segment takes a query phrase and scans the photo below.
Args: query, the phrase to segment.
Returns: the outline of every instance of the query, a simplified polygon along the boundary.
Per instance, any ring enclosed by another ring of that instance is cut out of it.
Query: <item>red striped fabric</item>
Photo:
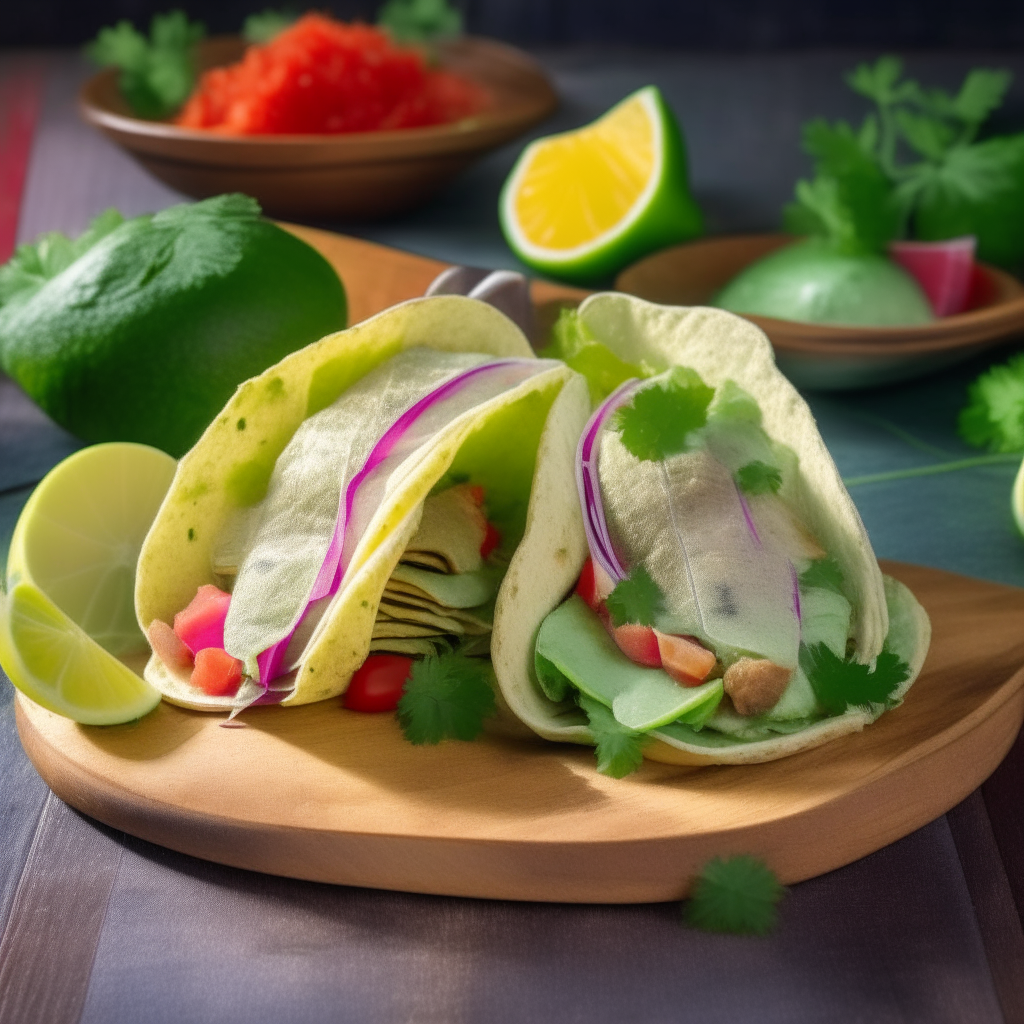
[[[40,109],[45,76],[42,62],[37,60],[9,58],[0,65],[0,262],[5,262],[10,257],[16,243],[21,200],[35,127]]]

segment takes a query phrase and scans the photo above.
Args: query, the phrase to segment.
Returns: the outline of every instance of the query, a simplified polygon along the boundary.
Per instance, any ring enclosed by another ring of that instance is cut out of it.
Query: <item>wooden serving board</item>
[[[918,828],[962,800],[990,774],[1010,748],[1024,717],[1024,591],[919,567],[892,563],[884,568],[912,588],[931,615],[935,637],[925,668],[904,704],[862,732],[790,758],[762,765],[685,769],[648,762],[634,775],[619,781],[597,774],[590,749],[492,737],[425,748],[406,743],[393,716],[346,712],[337,700],[293,708],[252,708],[244,714],[245,728],[221,728],[222,718],[164,704],[136,724],[111,727],[80,726],[18,697],[17,720],[23,745],[36,768],[58,796],[95,819],[166,847],[233,866],[317,881],[463,896],[574,902],[634,902],[679,899],[695,873],[711,856],[747,852],[762,857],[787,884],[848,864]]]

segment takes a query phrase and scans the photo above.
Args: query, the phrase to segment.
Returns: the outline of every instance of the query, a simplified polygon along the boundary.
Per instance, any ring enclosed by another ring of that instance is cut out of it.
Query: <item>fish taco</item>
[[[145,675],[173,703],[201,710],[239,710],[252,704],[301,704],[343,694],[357,671],[379,659],[419,660],[445,654],[487,665],[494,610],[505,588],[504,574],[531,512],[534,475],[551,447],[564,448],[580,433],[590,411],[585,381],[562,362],[538,359],[516,325],[485,303],[455,295],[412,300],[295,353],[243,385],[183,460],[145,543],[138,564],[135,610],[154,650]],[[573,523],[551,526],[551,534],[580,527]],[[570,557],[567,550],[552,554],[557,563]]]
[[[928,617],[907,588],[882,574],[859,515],[816,428],[810,408],[776,367],[769,341],[755,325],[721,310],[657,306],[622,294],[593,295],[563,322],[562,355],[587,374],[597,407],[572,452],[538,466],[535,499],[546,512],[530,524],[511,562],[495,612],[492,657],[498,683],[510,711],[542,738],[596,745],[601,770],[620,776],[638,766],[642,757],[679,764],[752,763],[779,758],[861,729],[902,700],[920,670],[931,638]],[[553,524],[574,524],[572,536]]]

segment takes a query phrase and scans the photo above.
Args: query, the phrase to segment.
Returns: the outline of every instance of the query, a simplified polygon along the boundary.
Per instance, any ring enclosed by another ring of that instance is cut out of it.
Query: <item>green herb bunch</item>
[[[803,145],[815,162],[815,179],[797,182],[796,201],[785,209],[785,227],[795,233],[825,236],[843,253],[881,252],[889,241],[903,236],[934,241],[973,233],[978,239],[978,257],[1014,270],[1024,261],[1024,133],[979,140],[979,133],[992,111],[1000,106],[1012,79],[1005,70],[972,69],[955,95],[902,78],[902,61],[887,55],[871,65],[862,64],[846,77],[850,87],[876,105],[857,130],[845,121],[812,120],[804,126]]]
[[[101,66],[113,66],[121,69],[119,84],[121,92],[135,114],[148,119],[161,119],[171,116],[184,102],[192,90],[196,76],[194,54],[195,46],[205,35],[205,26],[200,22],[191,22],[182,10],[174,10],[169,13],[152,17],[148,39],[127,20],[119,21],[115,27],[102,29],[96,40],[86,47],[86,55]]]

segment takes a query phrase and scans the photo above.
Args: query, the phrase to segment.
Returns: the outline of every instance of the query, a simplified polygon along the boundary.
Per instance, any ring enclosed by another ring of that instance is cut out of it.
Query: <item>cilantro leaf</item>
[[[1015,452],[1024,450],[1024,353],[1018,353],[1005,364],[994,366],[977,378],[968,389],[969,404],[959,414],[958,433],[969,444],[996,452]]]
[[[447,0],[387,0],[378,14],[378,25],[386,28],[395,39],[402,42],[416,42],[459,35],[462,31],[463,25],[461,11],[448,5]]]
[[[655,619],[664,609],[664,596],[657,584],[643,565],[636,565],[627,577],[619,582],[606,599],[606,605],[615,626],[634,624],[653,626]]]
[[[985,121],[991,112],[1000,106],[1012,80],[1012,76],[1007,70],[973,69],[966,77],[957,95],[951,102],[950,113],[965,123],[977,127]]]
[[[709,931],[741,934],[764,935],[776,928],[778,903],[786,891],[769,867],[757,857],[743,854],[727,858],[715,857],[704,866],[694,883],[691,896],[685,907],[685,918],[690,925]]]
[[[78,238],[73,240],[57,231],[44,234],[31,243],[21,243],[7,263],[0,267],[0,307],[14,300],[23,301],[29,298],[50,279],[58,275],[103,238],[124,222],[124,217],[115,209],[111,208],[98,215]]]
[[[872,141],[866,126],[858,136],[847,123],[841,121],[831,124],[821,118],[804,125],[803,138],[804,148],[815,160],[816,177],[812,182],[800,181],[796,187],[796,202],[785,210],[786,226],[790,231],[821,235],[833,242],[840,251],[853,254],[880,251],[900,232],[901,212],[893,184],[872,152],[864,143]]]
[[[398,705],[398,715],[405,737],[414,744],[436,744],[447,738],[473,740],[482,731],[484,720],[494,714],[496,705],[486,662],[454,653],[424,659],[415,663]]]
[[[874,65],[860,64],[846,78],[847,83],[853,90],[883,106],[896,102],[906,97],[907,90],[905,85],[901,88],[898,84],[903,69],[902,60],[889,54],[878,58]]]
[[[615,719],[610,709],[598,701],[580,692],[577,698],[580,706],[587,715],[590,729],[596,744],[597,767],[599,772],[614,778],[622,778],[639,768],[643,760],[642,750],[648,739],[646,735],[627,728]]]
[[[884,650],[879,654],[873,671],[866,665],[853,661],[845,661],[837,656],[823,642],[801,647],[799,657],[800,665],[807,677],[818,700],[830,716],[841,714],[850,706],[865,707],[871,704],[895,705],[891,695],[909,676],[909,666],[894,654]]]
[[[696,372],[687,368],[675,367],[652,384],[637,391],[629,404],[620,407],[612,417],[611,428],[619,432],[623,445],[640,461],[656,461],[687,451],[687,435],[706,424],[708,407],[714,395],[714,389],[705,384]]]
[[[737,486],[746,494],[755,495],[778,492],[782,483],[782,472],[776,467],[756,460],[741,467],[735,474]]]
[[[813,562],[799,577],[799,586],[801,590],[818,588],[831,590],[841,594],[844,580],[842,569],[833,557],[829,556]]]
[[[182,10],[174,10],[166,14],[154,16],[151,22],[149,40],[124,19],[115,26],[102,29],[93,43],[86,47],[86,54],[100,66],[114,66],[121,69],[119,84],[121,91],[134,113],[144,118],[157,119],[168,117],[178,109],[191,92],[195,79],[193,48],[205,36],[205,26],[200,22],[190,22]]]
[[[576,309],[562,308],[552,330],[551,343],[540,353],[541,357],[560,359],[587,379],[592,402],[597,405],[628,379],[652,376],[651,371],[647,367],[630,364],[621,359],[606,346],[596,340],[581,320]]]
[[[251,44],[263,44],[268,42],[296,21],[298,17],[298,13],[291,9],[277,10],[268,8],[259,13],[255,13],[246,17],[243,24],[242,33],[244,39]]]

